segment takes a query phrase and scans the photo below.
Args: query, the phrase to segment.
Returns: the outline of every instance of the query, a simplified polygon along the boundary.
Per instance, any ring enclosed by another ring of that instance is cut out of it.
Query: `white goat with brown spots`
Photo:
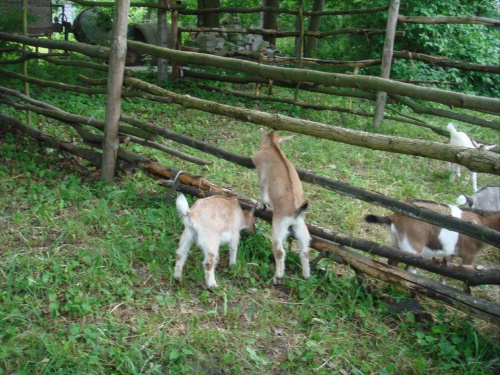
[[[370,223],[389,225],[391,230],[390,239],[393,247],[409,253],[431,257],[444,257],[448,261],[454,256],[461,257],[463,265],[471,265],[480,249],[484,247],[485,243],[465,235],[421,221],[399,213],[394,212],[391,216],[366,215],[364,220]],[[481,225],[500,231],[500,212],[486,212],[481,210],[467,209],[461,209],[456,206],[421,200],[410,200],[409,202],[417,206],[426,208],[437,212]],[[415,273],[415,267],[407,266],[408,271]],[[392,265],[397,266],[398,262],[390,261]]]
[[[242,210],[236,198],[232,197],[213,196],[198,200],[190,208],[184,195],[180,194],[176,200],[176,205],[179,215],[183,221],[185,228],[182,234],[178,248],[174,274],[174,279],[181,280],[182,272],[189,251],[195,241],[203,251],[204,257],[205,282],[207,287],[217,287],[214,271],[219,260],[219,246],[228,242],[230,254],[229,264],[233,266],[236,262],[237,250],[240,239],[240,233],[241,229],[247,229],[250,234],[254,234],[255,228],[255,221],[254,210]]]
[[[299,243],[301,265],[303,277],[307,279],[310,277],[309,250],[310,236],[304,218],[309,202],[303,202],[303,193],[301,183],[296,170],[280,148],[280,143],[289,140],[293,136],[279,136],[273,131],[267,134],[260,128],[263,137],[261,141],[260,148],[252,158],[253,162],[257,169],[261,199],[264,204],[269,204],[273,210],[272,229],[272,248],[276,263],[276,269],[273,283],[280,284],[284,274],[286,253],[282,243],[291,231]]]

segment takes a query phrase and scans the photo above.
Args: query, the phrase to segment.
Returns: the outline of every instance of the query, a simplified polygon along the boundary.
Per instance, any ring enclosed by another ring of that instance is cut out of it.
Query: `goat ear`
[[[484,145],[485,150],[489,150],[493,149],[498,145]]]
[[[284,136],[279,138],[279,143],[281,143],[292,139],[295,136]]]
[[[263,128],[260,128],[259,131],[262,135],[266,135],[266,133]]]

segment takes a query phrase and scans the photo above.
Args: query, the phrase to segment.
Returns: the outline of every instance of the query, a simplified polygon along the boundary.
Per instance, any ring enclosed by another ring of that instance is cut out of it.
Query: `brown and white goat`
[[[214,271],[219,259],[219,246],[228,242],[230,254],[229,264],[233,266],[236,262],[237,250],[240,239],[240,233],[241,229],[247,229],[250,234],[254,234],[255,228],[255,221],[254,210],[242,210],[236,198],[232,197],[212,196],[196,201],[190,209],[185,195],[180,194],[176,200],[176,205],[179,215],[185,226],[178,248],[174,274],[175,279],[180,280],[182,272],[188,253],[194,242],[203,250],[204,256],[205,283],[207,287],[217,287]]]
[[[393,247],[409,253],[431,257],[445,257],[448,261],[454,256],[462,257],[462,265],[470,265],[481,248],[485,246],[483,242],[465,235],[421,221],[399,213],[394,212],[391,216],[366,215],[364,220],[370,223],[389,225],[391,230],[390,239]],[[447,215],[488,227],[495,230],[500,231],[500,212],[485,212],[481,210],[467,209],[461,209],[452,205],[447,205],[435,202],[419,200],[410,200],[409,203]],[[408,271],[415,273],[415,267],[407,266]],[[390,262],[390,264],[397,266],[397,262]]]
[[[283,246],[283,242],[291,231],[299,243],[300,257],[303,277],[307,279],[310,277],[309,250],[310,236],[304,218],[309,202],[303,202],[303,193],[301,183],[296,170],[280,148],[281,143],[292,138],[292,136],[280,136],[273,131],[267,134],[261,129],[260,131],[263,135],[259,149],[252,158],[253,162],[257,169],[261,199],[264,204],[269,204],[273,210],[272,229],[272,240],[273,252],[276,263],[276,269],[273,283],[280,284],[284,274],[286,253]]]

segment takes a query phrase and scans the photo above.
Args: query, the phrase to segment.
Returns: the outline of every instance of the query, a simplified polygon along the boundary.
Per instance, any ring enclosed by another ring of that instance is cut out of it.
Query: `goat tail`
[[[185,225],[192,224],[191,211],[190,211],[188,202],[185,196],[181,193],[177,196],[176,202],[176,206],[179,216],[183,221]]]
[[[472,197],[471,197],[467,195],[463,194],[459,196],[458,197],[456,201],[457,204],[460,205],[468,204],[470,206],[472,202]]]
[[[391,225],[392,223],[390,216],[379,216],[371,214],[367,214],[364,219],[366,222],[371,223],[383,225]]]
[[[295,219],[300,218],[298,217],[303,217],[308,208],[309,203],[308,201],[304,201],[301,206],[294,212],[293,217]]]

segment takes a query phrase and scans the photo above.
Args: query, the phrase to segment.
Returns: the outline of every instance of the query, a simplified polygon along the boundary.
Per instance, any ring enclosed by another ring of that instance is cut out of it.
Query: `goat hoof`
[[[276,285],[281,285],[282,283],[282,278],[274,277],[273,280],[273,284]]]
[[[207,289],[213,289],[218,287],[218,284],[216,283],[212,283],[214,284],[208,284],[206,285]]]

